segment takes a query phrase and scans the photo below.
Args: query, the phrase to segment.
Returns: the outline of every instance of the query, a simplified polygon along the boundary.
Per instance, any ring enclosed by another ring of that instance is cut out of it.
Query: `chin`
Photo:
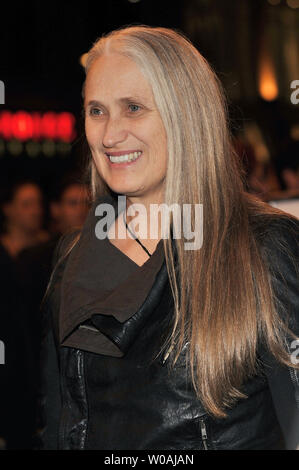
[[[135,186],[137,185],[129,184],[110,184],[107,182],[108,187],[114,192],[118,194],[132,196],[138,196],[140,192],[140,190]]]

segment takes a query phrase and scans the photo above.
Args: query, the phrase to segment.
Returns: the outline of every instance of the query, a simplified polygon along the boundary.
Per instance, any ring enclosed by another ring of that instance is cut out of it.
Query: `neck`
[[[146,228],[146,234],[141,234],[138,238],[146,240],[150,240],[151,228],[158,236],[152,240],[157,243],[161,238],[161,221],[159,216],[157,221],[151,219],[151,206],[154,204],[158,205],[162,204],[164,199],[161,194],[154,197],[156,198],[143,196],[142,197],[136,196],[137,197],[126,196],[126,206],[127,212],[131,205],[136,204],[141,204],[144,209],[140,213],[136,211],[133,216],[126,216],[127,224],[128,224],[137,217],[139,222],[143,224]],[[154,223],[155,227],[150,226]]]

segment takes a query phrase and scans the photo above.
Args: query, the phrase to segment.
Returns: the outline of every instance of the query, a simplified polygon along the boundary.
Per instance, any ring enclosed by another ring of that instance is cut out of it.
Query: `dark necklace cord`
[[[123,213],[123,218],[126,228],[130,234],[131,234],[134,239],[143,249],[148,255],[150,258],[152,255],[147,249],[136,236],[129,228],[126,222],[125,217],[125,210]]]

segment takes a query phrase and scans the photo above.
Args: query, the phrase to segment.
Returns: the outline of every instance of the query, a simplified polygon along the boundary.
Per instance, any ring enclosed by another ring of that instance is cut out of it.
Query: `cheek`
[[[85,126],[85,133],[87,141],[89,145],[92,149],[96,148],[96,147],[100,141],[100,129],[97,129],[94,125],[86,123]]]
[[[167,164],[168,153],[167,152],[167,142],[164,130],[159,129],[158,128],[152,138],[153,144],[152,149],[153,147],[154,158],[156,163],[161,169],[161,170],[166,168]]]

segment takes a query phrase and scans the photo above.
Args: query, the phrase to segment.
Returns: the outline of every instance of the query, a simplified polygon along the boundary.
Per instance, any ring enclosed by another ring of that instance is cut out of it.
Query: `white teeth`
[[[114,163],[119,163],[129,161],[133,161],[137,159],[141,154],[142,152],[138,151],[140,152],[132,152],[132,153],[119,156],[114,156],[108,155],[111,162]]]

